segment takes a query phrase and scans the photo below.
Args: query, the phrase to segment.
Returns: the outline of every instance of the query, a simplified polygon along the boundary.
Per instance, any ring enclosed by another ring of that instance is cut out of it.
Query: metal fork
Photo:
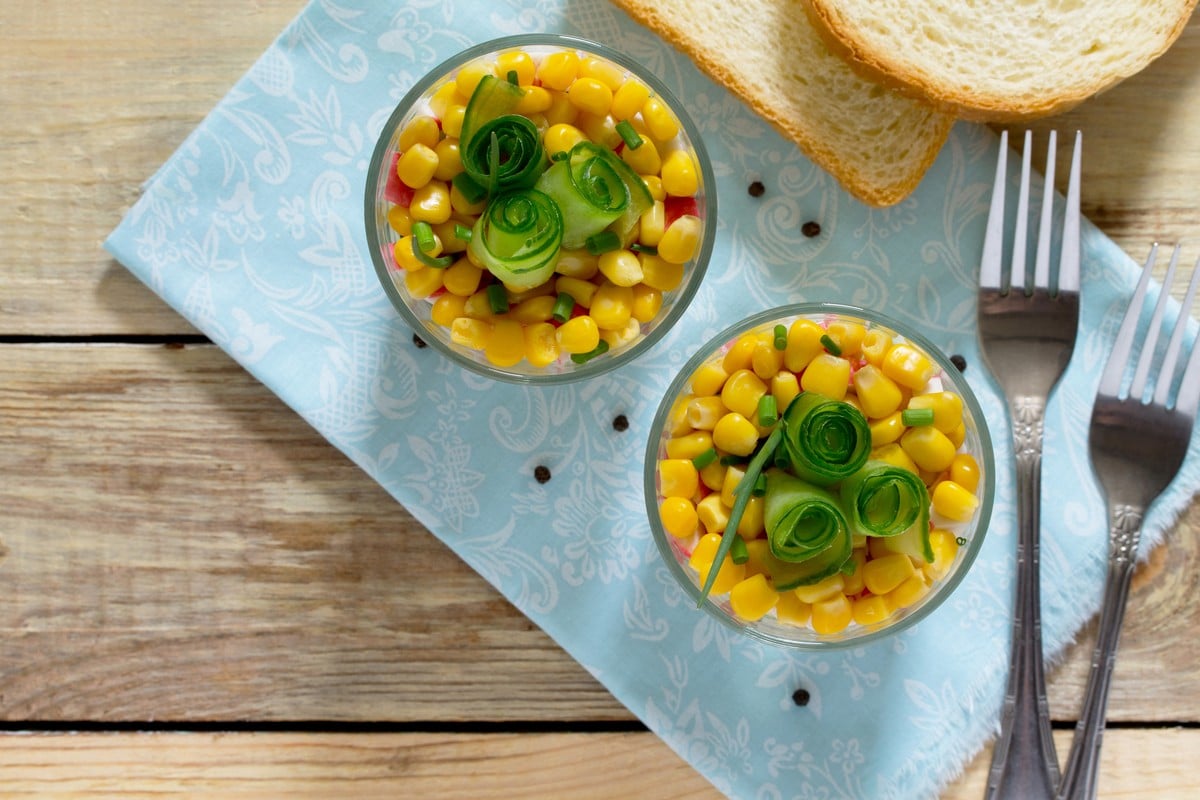
[[[1107,575],[1098,633],[1082,708],[1058,796],[1070,800],[1095,797],[1107,697],[1145,510],[1175,477],[1187,452],[1200,401],[1200,348],[1194,341],[1172,405],[1170,401],[1187,322],[1200,277],[1200,259],[1193,270],[1186,296],[1167,346],[1151,397],[1145,397],[1167,298],[1181,248],[1174,249],[1128,390],[1121,392],[1127,365],[1132,363],[1133,343],[1158,245],[1151,250],[1101,378],[1089,429],[1089,446],[1093,467],[1107,498],[1110,528]]]
[[[1032,136],[1026,132],[1010,270],[1006,277],[1001,269],[1004,232],[1007,134],[1002,135],[981,264],[978,321],[981,349],[988,366],[1004,390],[1012,423],[1016,465],[1019,532],[1016,554],[1017,580],[1009,674],[1001,720],[1001,732],[994,749],[986,797],[1026,800],[1053,799],[1059,776],[1046,699],[1041,630],[1039,570],[1040,487],[1043,423],[1048,396],[1059,380],[1072,354],[1078,326],[1080,273],[1079,214],[1081,135],[1076,134],[1062,229],[1056,285],[1052,286],[1050,271],[1056,135],[1050,132],[1032,288],[1026,285],[1026,237]]]

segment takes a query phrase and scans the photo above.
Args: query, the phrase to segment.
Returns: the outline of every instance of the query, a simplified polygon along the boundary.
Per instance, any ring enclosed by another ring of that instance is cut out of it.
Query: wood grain
[[[564,796],[584,800],[634,797],[649,800],[718,800],[723,796],[652,734],[313,734],[257,733],[77,734],[0,734],[0,780],[5,798],[43,798],[115,796],[130,800],[173,794],[227,800],[327,798],[349,793],[360,799],[407,797],[447,800],[561,800]],[[1200,731],[1172,729],[1159,731],[1119,730],[1107,732],[1100,787],[1104,800],[1182,800],[1196,796],[1190,774],[1178,766],[1200,749]],[[980,758],[942,793],[943,800],[971,800],[983,796],[988,762]],[[779,783],[796,795],[801,789],[799,779]],[[1069,740],[1063,732],[1055,735],[1058,749],[1065,751]]]

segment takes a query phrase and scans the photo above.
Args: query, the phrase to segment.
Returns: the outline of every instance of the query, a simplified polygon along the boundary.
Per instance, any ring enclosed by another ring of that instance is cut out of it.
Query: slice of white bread
[[[812,22],[829,45],[866,77],[879,80],[964,118],[983,121],[1017,121],[1063,112],[1146,67],[1172,44],[1184,28],[1198,0],[899,0],[803,0]]]
[[[833,175],[851,195],[872,206],[891,206],[908,196],[916,187],[945,142],[954,118],[855,74],[843,60],[831,53],[817,34],[797,0],[613,0],[616,6],[687,54],[709,76],[732,91],[804,152],[812,161]]]

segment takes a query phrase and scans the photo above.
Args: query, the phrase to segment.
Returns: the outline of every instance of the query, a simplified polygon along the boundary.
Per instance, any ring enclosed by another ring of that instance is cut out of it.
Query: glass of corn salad
[[[654,419],[646,452],[645,493],[649,518],[661,555],[691,601],[738,630],[777,644],[806,648],[856,644],[903,629],[933,612],[960,583],[981,547],[992,509],[995,471],[992,449],[981,408],[959,369],[923,336],[875,311],[832,304],[800,304],[766,311],[732,326],[703,346],[674,379]]]
[[[405,95],[383,128],[369,167],[364,199],[367,238],[378,277],[391,302],[417,335],[465,368],[496,379],[517,382],[562,382],[600,374],[632,359],[655,343],[684,311],[702,279],[715,236],[715,179],[697,129],[670,91],[645,66],[601,44],[557,34],[531,34],[498,39],[467,49],[433,69]]]

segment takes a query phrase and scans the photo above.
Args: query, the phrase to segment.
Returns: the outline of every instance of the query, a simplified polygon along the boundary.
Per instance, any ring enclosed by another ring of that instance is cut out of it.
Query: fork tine
[[[1140,278],[1120,326],[1112,350],[1101,377],[1099,393],[1114,397],[1118,395],[1125,369],[1129,361],[1135,333],[1151,271],[1156,259],[1158,246],[1156,242],[1151,249]]]
[[[1001,285],[1001,269],[1004,226],[1004,208],[1008,138],[1007,131],[1001,131],[996,171],[981,257],[980,287],[999,289]]]
[[[1059,292],[1080,292],[1080,193],[1081,171],[1082,131],[1077,131],[1075,136],[1063,224],[1062,245],[1059,268],[1058,285]]]
[[[1180,245],[1176,244],[1164,277],[1158,299],[1155,305],[1150,323],[1134,373],[1129,392],[1130,398],[1140,401],[1144,393],[1151,364],[1160,333],[1162,320],[1169,295],[1168,287],[1172,285],[1174,274],[1180,251]]]
[[[1020,183],[1014,230],[1014,235],[1009,276],[1009,290],[1023,290],[1025,285],[1028,218],[1028,204],[1031,169],[1032,131],[1027,129],[1024,140]]]
[[[1170,388],[1170,376],[1175,372],[1175,361],[1180,351],[1195,294],[1200,283],[1200,259],[1198,259],[1193,271],[1168,349],[1162,374],[1155,392],[1155,402],[1165,406],[1167,394]],[[1183,374],[1174,406],[1177,410],[1194,416],[1200,403],[1200,342],[1193,341],[1192,350]]]
[[[1049,265],[1052,234],[1052,225],[1056,152],[1056,131],[1052,129],[1049,133],[1048,149],[1044,174],[1043,201],[1042,205],[1035,262],[1034,289],[1049,289]]]

